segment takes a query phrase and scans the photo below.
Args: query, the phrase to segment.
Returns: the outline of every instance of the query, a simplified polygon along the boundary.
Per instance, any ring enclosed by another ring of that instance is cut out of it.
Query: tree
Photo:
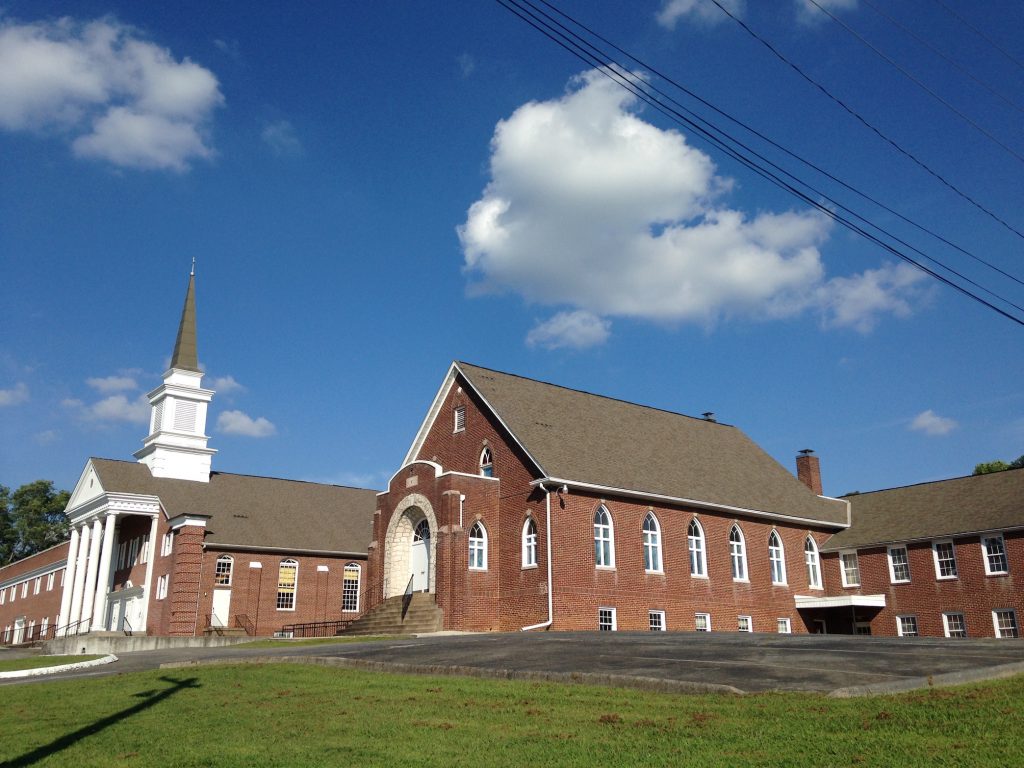
[[[1016,459],[1009,463],[999,460],[977,464],[974,469],[973,475],[979,475],[1005,471],[1006,470],[1024,468],[1024,454]]]
[[[11,493],[4,487],[3,502],[7,524],[13,531],[13,544],[5,562],[27,557],[68,539],[69,530],[64,511],[70,497],[69,491],[55,491],[53,482],[48,480],[39,480],[23,485]],[[0,542],[3,542],[3,523],[0,523]]]
[[[10,489],[0,484],[0,567],[9,563],[14,559],[17,537],[10,516]]]

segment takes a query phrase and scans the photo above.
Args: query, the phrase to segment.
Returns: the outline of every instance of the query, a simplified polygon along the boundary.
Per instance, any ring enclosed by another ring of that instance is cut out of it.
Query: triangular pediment
[[[105,490],[102,485],[100,478],[93,464],[92,458],[87,463],[67,505],[66,510],[74,509],[104,494]]]

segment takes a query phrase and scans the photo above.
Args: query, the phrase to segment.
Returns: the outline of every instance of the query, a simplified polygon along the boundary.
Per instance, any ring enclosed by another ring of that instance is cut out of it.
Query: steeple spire
[[[187,292],[175,343],[170,366],[173,369],[201,372],[198,363],[196,326],[195,290],[194,263],[193,270],[189,277]]]

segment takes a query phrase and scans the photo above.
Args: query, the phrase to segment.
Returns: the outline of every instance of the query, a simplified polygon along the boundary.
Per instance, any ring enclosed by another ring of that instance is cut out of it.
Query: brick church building
[[[152,422],[134,462],[90,458],[67,506],[71,541],[0,569],[0,643],[19,643],[41,637],[108,631],[186,637],[212,633],[266,635],[307,624],[334,633],[358,618],[364,626],[413,594],[430,604],[440,629],[474,631],[604,630],[806,632],[949,637],[1018,637],[1024,592],[1015,582],[1024,572],[1024,469],[834,498],[823,497],[818,457],[802,450],[793,476],[735,426],[633,404],[459,362],[452,364],[405,458],[384,492],[212,471],[205,423],[213,391],[203,388],[196,350],[195,281],[191,275],[172,359],[162,385],[149,394]]]

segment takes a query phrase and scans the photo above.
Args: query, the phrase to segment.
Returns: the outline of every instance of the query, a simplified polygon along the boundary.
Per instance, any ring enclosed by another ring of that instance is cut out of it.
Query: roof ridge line
[[[993,472],[957,476],[933,480],[927,480],[900,486],[895,486],[867,491],[853,491],[835,498],[845,499],[856,496],[860,496],[928,485],[959,480],[966,480],[985,477],[989,475],[1001,475],[1008,472],[1019,471],[1024,471],[1024,467],[1017,467]]]

